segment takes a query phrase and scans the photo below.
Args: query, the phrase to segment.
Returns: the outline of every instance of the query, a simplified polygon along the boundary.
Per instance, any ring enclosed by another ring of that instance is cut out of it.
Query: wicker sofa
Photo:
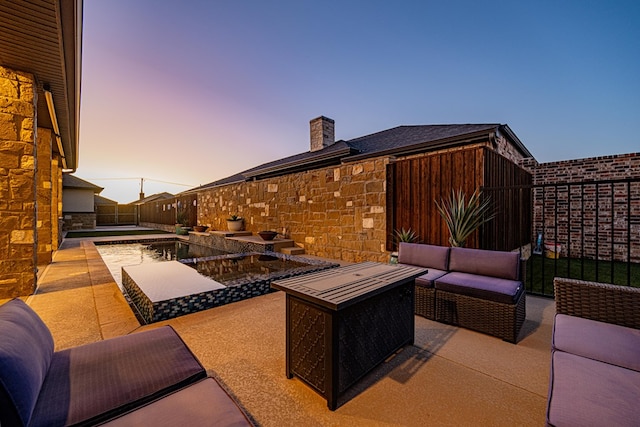
[[[399,243],[398,263],[428,267],[428,273],[416,279],[415,294],[415,313],[426,318],[463,327],[499,337],[516,344],[518,335],[526,316],[526,295],[521,278],[520,258],[518,253],[462,248],[451,248],[432,245],[409,243]]]
[[[0,305],[0,423],[3,427],[16,426],[40,426],[93,425],[104,423],[114,426],[148,425],[159,426],[191,425],[248,426],[253,424],[235,402],[213,378],[208,378],[205,370],[177,333],[169,326],[97,342],[60,351],[54,351],[54,343],[50,331],[34,311],[21,300],[15,299]]]
[[[618,426],[637,426],[640,419],[640,290],[636,288],[561,278],[554,278],[556,310],[552,340],[552,352],[546,423],[551,426],[597,425]]]

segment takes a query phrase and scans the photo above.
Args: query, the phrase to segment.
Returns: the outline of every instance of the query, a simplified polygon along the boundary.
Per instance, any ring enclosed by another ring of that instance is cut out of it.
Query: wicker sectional
[[[450,248],[432,245],[400,243],[398,263],[416,265],[428,268],[429,272],[416,280],[415,291],[415,314],[429,319],[451,324],[499,337],[515,344],[526,316],[526,296],[521,279],[520,259],[518,253],[459,248]]]
[[[640,419],[640,323],[640,288],[622,286],[555,277],[554,284],[556,305],[551,350],[550,380],[546,418],[546,425],[554,427],[583,425],[620,426],[637,426]]]

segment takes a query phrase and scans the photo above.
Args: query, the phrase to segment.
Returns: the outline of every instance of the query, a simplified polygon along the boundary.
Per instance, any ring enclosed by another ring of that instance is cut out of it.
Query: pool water
[[[121,271],[122,267],[129,266],[167,261],[189,259],[223,255],[227,255],[227,252],[216,249],[184,242],[172,240],[173,241],[153,242],[146,242],[115,244],[107,244],[95,245],[97,249],[117,284],[122,288],[122,276]]]
[[[195,269],[199,273],[204,276],[209,277],[227,286],[235,285],[252,281],[256,278],[272,277],[276,276],[280,277],[285,272],[301,269],[307,269],[313,266],[308,263],[301,262],[272,255],[255,253],[250,253],[246,254],[233,254],[233,255],[185,261],[185,264]]]
[[[271,281],[339,266],[335,263],[272,252],[259,253],[255,252],[230,254],[224,251],[181,241],[148,242],[107,244],[95,245],[98,251],[141,323],[151,323],[257,296],[273,291],[270,286]],[[153,263],[164,263],[154,267]]]

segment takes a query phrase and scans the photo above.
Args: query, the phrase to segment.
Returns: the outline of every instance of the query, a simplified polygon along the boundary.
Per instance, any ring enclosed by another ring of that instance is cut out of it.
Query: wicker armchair
[[[556,277],[554,281],[554,288],[557,313],[580,317],[603,322],[634,328],[640,330],[640,288],[608,284]]]
[[[602,425],[636,426],[640,417],[640,336],[638,332],[640,328],[640,289],[631,287],[562,278],[554,278],[556,309],[551,346],[551,360],[546,420],[547,426]]]

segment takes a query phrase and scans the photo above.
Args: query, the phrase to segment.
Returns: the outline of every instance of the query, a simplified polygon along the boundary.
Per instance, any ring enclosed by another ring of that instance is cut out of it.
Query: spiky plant
[[[456,191],[452,189],[451,196],[447,199],[442,199],[441,202],[435,201],[438,210],[445,221],[450,234],[449,243],[454,247],[464,247],[467,238],[477,229],[483,224],[494,218],[495,214],[491,209],[489,197],[482,200],[480,191],[476,190],[468,200],[464,192],[460,188]]]
[[[410,228],[407,229],[401,228],[401,230],[394,230],[395,238],[398,243],[403,242],[412,243],[418,241],[419,237],[417,233]]]

